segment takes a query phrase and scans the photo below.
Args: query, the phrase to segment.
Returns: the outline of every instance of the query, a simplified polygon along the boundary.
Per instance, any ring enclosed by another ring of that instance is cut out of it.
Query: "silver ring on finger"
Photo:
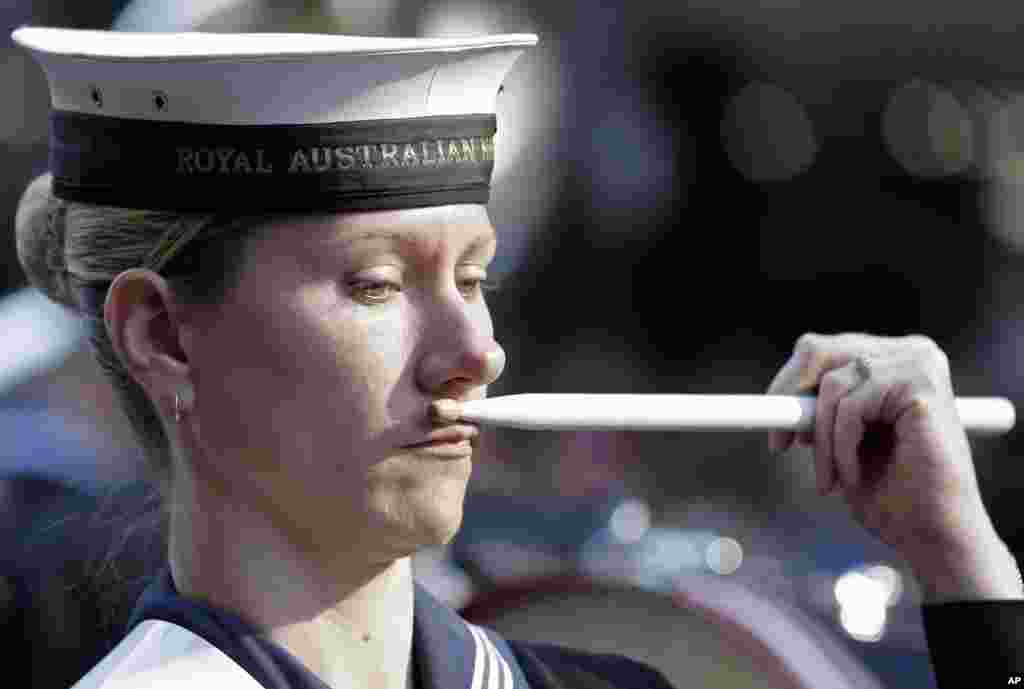
[[[854,359],[854,364],[855,370],[860,379],[861,383],[866,382],[873,377],[873,370],[870,358],[866,356],[859,356]]]

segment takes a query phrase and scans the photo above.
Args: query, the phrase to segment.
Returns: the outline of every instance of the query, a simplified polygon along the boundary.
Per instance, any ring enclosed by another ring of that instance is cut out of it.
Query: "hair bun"
[[[55,302],[75,309],[76,303],[70,288],[65,253],[65,224],[66,204],[52,195],[52,174],[46,173],[31,181],[18,203],[15,223],[17,248],[19,260],[30,282]]]

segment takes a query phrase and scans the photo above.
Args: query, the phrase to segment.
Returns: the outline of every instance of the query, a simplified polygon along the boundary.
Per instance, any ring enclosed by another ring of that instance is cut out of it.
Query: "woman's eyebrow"
[[[495,246],[497,242],[497,236],[492,231],[475,237],[472,241],[467,244],[462,253],[465,254],[489,250]]]
[[[334,246],[343,247],[360,242],[373,240],[384,241],[406,244],[413,244],[417,243],[417,239],[415,235],[391,230],[362,230],[360,231],[348,232],[331,238],[328,243]]]
[[[417,233],[388,230],[361,230],[333,237],[328,241],[329,246],[345,247],[362,242],[371,241],[385,241],[409,246],[413,248],[422,243],[424,238]],[[464,248],[461,253],[465,254],[488,249],[496,243],[496,237],[492,230],[473,238]]]

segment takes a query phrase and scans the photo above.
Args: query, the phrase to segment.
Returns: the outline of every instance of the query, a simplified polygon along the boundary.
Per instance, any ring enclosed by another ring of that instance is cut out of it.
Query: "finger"
[[[812,391],[819,386],[823,375],[829,371],[846,365],[858,356],[871,353],[878,348],[870,346],[876,344],[876,338],[854,334],[850,335],[822,335],[809,333],[800,337],[795,345],[793,354],[776,375],[767,390],[767,394],[791,395]]]
[[[843,398],[838,405],[835,422],[834,441],[835,460],[841,483],[846,490],[855,490],[860,484],[862,475],[859,452],[868,426],[880,420],[885,399],[885,387],[875,377],[865,381]]]
[[[800,370],[803,366],[803,361],[809,353],[809,348],[803,344],[806,335],[798,340],[789,358],[776,374],[766,390],[766,394],[787,394],[795,390]]]
[[[814,333],[806,333],[797,340],[792,355],[778,372],[768,388],[766,394],[789,395],[811,392],[818,386],[820,377],[829,367],[834,348],[839,336],[822,335]],[[814,444],[814,431],[797,433],[786,431],[776,431],[770,435],[769,441],[771,450],[778,452],[788,449],[795,442],[809,446]]]
[[[821,376],[827,371],[844,366],[859,356],[877,357],[894,355],[900,352],[931,350],[940,351],[933,341],[926,337],[917,335],[902,337],[883,337],[859,333],[846,333],[835,335],[808,333],[799,338],[794,349],[794,355],[773,381],[773,387],[777,389],[779,395],[811,390],[819,385]]]
[[[820,378],[830,370],[847,365],[858,356],[888,354],[902,350],[928,348],[937,349],[932,341],[922,336],[910,336],[899,338],[880,337],[861,333],[847,333],[836,335],[824,335],[813,333],[806,333],[797,340],[792,354],[770,383],[766,394],[798,394],[811,391],[820,386]],[[769,447],[775,453],[789,448],[796,439],[811,445],[814,441],[812,433],[798,439],[792,432],[778,431],[769,434]]]
[[[788,431],[771,431],[768,438],[769,450],[773,453],[777,454],[786,450],[792,445],[795,439],[795,433]]]
[[[807,350],[800,347],[798,343],[790,357],[777,373],[766,390],[767,395],[790,394],[795,390],[795,384]],[[769,447],[772,452],[777,453],[787,450],[796,441],[796,434],[788,431],[774,431],[769,434]]]
[[[837,410],[840,400],[861,383],[862,379],[854,364],[850,363],[840,368],[830,370],[822,377],[816,404],[814,430],[815,461],[818,492],[823,495],[828,493],[837,479],[834,454],[834,435]]]

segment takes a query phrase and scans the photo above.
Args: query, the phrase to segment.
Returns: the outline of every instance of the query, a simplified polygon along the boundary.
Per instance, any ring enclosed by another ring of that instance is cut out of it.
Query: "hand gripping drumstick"
[[[758,395],[634,394],[530,394],[508,395],[464,402],[448,399],[432,402],[430,414],[436,421],[452,423],[459,420],[485,425],[532,430],[702,431],[706,430],[739,431],[781,430],[800,431],[813,429],[816,399],[812,396]],[[1015,410],[1011,400],[995,397],[956,397],[956,406],[961,421],[968,432],[996,434],[1008,432],[1015,424]]]

